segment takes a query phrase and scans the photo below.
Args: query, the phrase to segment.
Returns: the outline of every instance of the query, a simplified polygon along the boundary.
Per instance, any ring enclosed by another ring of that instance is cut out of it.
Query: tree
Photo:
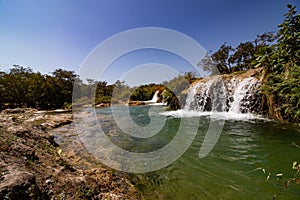
[[[97,96],[103,96],[101,97],[106,96],[107,96],[107,82],[105,81],[101,81],[97,83],[97,87],[96,92]]]
[[[196,79],[196,74],[193,72],[186,72],[184,73],[184,77],[189,83],[189,84],[193,83]]]
[[[61,69],[56,69],[52,74],[52,78],[48,77],[48,80],[53,87],[52,90],[54,92],[53,105],[56,107],[61,107],[65,104],[68,103],[72,103],[72,96],[73,86],[76,79],[78,79],[78,75],[76,75],[74,71],[69,71]]]
[[[277,36],[274,31],[268,31],[260,35],[257,35],[256,40],[255,38],[254,42],[256,49],[257,47],[266,46],[270,46],[277,38]]]
[[[287,14],[285,14],[285,18],[283,23],[279,25],[278,38],[277,43],[272,46],[272,49],[266,47],[266,51],[269,55],[268,56],[260,55],[256,58],[258,65],[265,64],[266,59],[268,61],[267,76],[263,89],[267,100],[266,106],[269,110],[269,114],[273,117],[280,119],[298,122],[300,122],[300,52],[300,15],[296,13],[296,6],[288,5],[289,10]]]
[[[265,74],[267,74],[270,72],[270,68],[273,64],[273,60],[272,56],[274,52],[275,48],[275,47],[277,36],[278,35],[273,32],[266,32],[261,35],[257,35],[256,39],[254,40],[255,48],[254,58],[251,63],[251,64],[254,68],[263,67],[265,68]]]
[[[273,50],[272,46],[277,37],[273,32],[266,32],[258,36],[254,41],[242,42],[235,48],[230,46],[225,43],[214,53],[207,53],[204,57],[198,64],[198,66],[202,66],[204,71],[206,71],[209,75],[213,75],[230,73],[238,71],[243,71],[257,67],[263,66],[267,66],[269,61],[270,61],[269,56]],[[257,58],[259,55],[259,59]],[[256,60],[260,60],[259,62]]]
[[[0,71],[0,110],[2,110],[3,106],[3,105],[5,102],[5,96],[4,91],[5,93],[5,87],[4,82],[5,72]]]
[[[12,69],[10,69],[9,73],[3,75],[2,78],[2,90],[4,98],[3,100],[5,103],[9,103],[12,105],[19,106],[17,107],[25,106],[29,101],[28,97],[27,99],[28,90],[33,74],[32,69],[30,68],[25,68],[16,64]]]
[[[113,101],[116,101],[123,102],[130,99],[131,93],[132,92],[130,87],[127,85],[126,85],[124,81],[117,80],[114,84],[113,91],[114,98]]]
[[[231,63],[235,65],[232,70],[233,71],[243,71],[249,69],[253,68],[252,67],[251,63],[254,59],[255,49],[256,51],[254,44],[251,42],[247,42],[243,43],[240,43],[235,50],[234,54],[229,58],[230,62]]]
[[[48,108],[48,105],[49,95],[46,95],[50,92],[50,88],[46,88],[45,85],[46,80],[44,76],[42,74],[38,72],[39,73],[34,73],[29,81],[30,81],[28,85],[28,90],[26,96],[26,101],[27,99],[26,106],[29,107],[39,108],[43,109]]]
[[[278,71],[284,70],[286,79],[289,75],[290,69],[297,68],[299,68],[300,64],[300,14],[297,14],[296,7],[289,4],[288,6],[289,10],[285,15],[285,19],[283,23],[279,25],[280,28],[278,34],[278,39],[277,48],[275,53],[277,58],[277,63],[276,67]]]
[[[230,59],[232,51],[234,50],[230,45],[226,45],[226,43],[224,43],[219,49],[218,51],[211,55],[212,59],[220,73],[220,74],[224,74],[232,72],[231,71],[232,63]]]
[[[220,74],[219,70],[217,69],[216,64],[213,60],[208,52],[207,52],[204,57],[204,58],[196,65],[199,66],[203,67],[203,70],[208,73],[208,76],[216,75]]]

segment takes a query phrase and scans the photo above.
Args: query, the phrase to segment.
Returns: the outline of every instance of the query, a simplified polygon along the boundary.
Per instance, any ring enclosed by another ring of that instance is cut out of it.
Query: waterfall
[[[258,91],[256,90],[258,89],[256,83],[257,85],[258,80],[256,78],[250,77],[248,78],[246,78],[237,85],[233,95],[233,102],[232,102],[230,107],[229,112],[241,112],[245,113],[251,112],[251,104],[254,104],[251,101],[252,96],[253,96],[257,95]]]
[[[184,110],[190,110],[205,111],[207,107],[208,104],[210,104],[210,100],[209,98],[210,94],[210,90],[212,85],[215,81],[215,79],[212,79],[206,82],[200,82],[192,87],[190,90],[190,93],[187,98],[185,108],[184,106]],[[198,93],[199,88],[201,88],[201,93]],[[202,105],[200,106],[197,105]]]
[[[161,103],[157,103],[158,99],[159,101],[159,96],[158,95],[160,91],[158,89],[154,94],[151,100],[145,101],[144,102],[145,104],[154,105],[165,105],[167,104],[163,102]]]
[[[156,103],[157,103],[157,102],[159,98],[158,96],[159,90],[157,90],[154,94],[152,98],[152,100],[150,100],[151,102]]]
[[[260,98],[259,89],[261,85],[260,81],[254,77],[242,78],[228,78],[220,76],[210,78],[208,81],[200,81],[190,88],[189,94],[184,109],[185,110],[203,112],[219,112],[242,113],[253,113],[259,111],[260,107]]]

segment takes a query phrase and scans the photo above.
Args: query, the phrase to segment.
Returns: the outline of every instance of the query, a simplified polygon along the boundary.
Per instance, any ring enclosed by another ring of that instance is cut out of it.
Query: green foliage
[[[80,187],[76,192],[76,197],[79,198],[92,198],[96,193],[95,189],[93,188],[84,187]]]
[[[254,41],[242,42],[235,48],[225,43],[221,45],[221,46],[216,52],[211,54],[211,55],[207,53],[204,57],[198,64],[198,66],[202,66],[205,71],[212,75],[234,73],[232,72],[243,71],[262,66],[262,64],[268,64],[270,60],[267,60],[265,56],[269,54],[272,49],[272,44],[277,39],[276,35],[272,32],[267,32],[258,36]],[[256,60],[258,56],[262,56],[258,59],[265,62],[257,62]]]
[[[288,5],[289,10],[287,14],[285,14],[285,19],[283,23],[279,25],[278,38],[277,43],[270,47],[263,47],[256,55],[256,66],[266,66],[266,72],[267,74],[263,90],[266,96],[270,97],[271,95],[272,102],[267,102],[267,107],[271,110],[277,110],[276,114],[271,116],[279,119],[297,122],[300,123],[300,54],[299,56],[300,48],[300,14],[297,14],[296,7],[294,6]]]
[[[243,71],[249,69],[253,68],[252,67],[251,63],[254,58],[254,53],[255,55],[256,48],[252,42],[247,42],[245,43],[240,43],[238,47],[236,48],[235,52],[231,57],[230,59],[231,63],[235,64],[234,68],[230,71]]]
[[[95,102],[96,104],[103,103],[110,103],[111,101],[111,97],[115,86],[113,85],[108,85],[106,81],[95,82],[93,81],[94,82],[89,82],[89,86],[96,89],[95,90],[95,91],[90,90],[92,89],[87,89],[89,90],[89,94],[88,97],[90,97],[94,95],[95,93]],[[93,86],[96,85],[96,87]]]
[[[214,61],[217,68],[221,74],[225,74],[231,72],[231,63],[232,65],[231,57],[231,53],[232,53],[234,49],[229,45],[228,44],[227,46],[225,42],[219,49],[218,51],[211,55],[213,61]]]
[[[214,61],[209,54],[210,53],[206,53],[206,54],[202,60],[200,60],[199,64],[198,62],[198,66],[203,67],[203,70],[209,74],[210,75],[216,75],[220,74],[219,70],[218,70]]]
[[[65,103],[69,103],[72,102],[72,97],[73,85],[76,78],[78,78],[78,77],[74,72],[70,71],[63,70],[61,69],[57,69],[52,73],[52,77],[50,78],[49,78],[52,84],[52,89],[54,97],[52,103],[57,107],[63,107]]]
[[[134,88],[133,89],[132,95],[131,95],[130,99],[134,101],[144,101],[151,100],[156,91],[161,91],[165,90],[165,87],[161,85],[153,84],[147,84],[149,85],[144,85]]]
[[[42,109],[48,109],[61,108],[65,105],[72,102],[72,97],[73,83],[77,76],[74,72],[65,70],[59,69],[53,72],[52,76],[39,74],[39,72],[35,73],[29,68],[25,68],[21,66],[15,65],[8,73],[2,72],[0,74],[0,79],[1,107],[30,107]]]
[[[132,93],[132,89],[127,85],[126,85],[124,81],[120,82],[122,81],[117,80],[114,85],[113,90],[113,94],[112,94],[113,99],[112,100],[116,102],[124,102],[130,99],[131,93]]]
[[[196,79],[193,77],[194,78],[190,79],[189,78],[190,75],[186,74],[183,76],[184,75],[179,75],[168,82],[164,82],[163,85],[166,86],[166,89],[162,94],[163,101],[167,103],[167,104],[171,110],[176,110],[184,107],[183,102],[185,102],[186,95],[182,92],[185,90],[189,88],[191,82],[195,81]]]
[[[135,89],[132,94],[131,99],[131,100],[136,101],[140,100],[143,101],[150,100],[153,96],[156,90],[152,87],[149,85],[145,85],[141,86]]]
[[[2,96],[2,101],[3,103],[10,102],[16,105],[17,106],[22,106],[22,104],[27,103],[30,101],[27,97],[28,91],[28,87],[32,79],[33,73],[31,69],[15,65],[14,68],[11,69],[9,73],[2,73],[2,75],[0,81],[1,90]]]

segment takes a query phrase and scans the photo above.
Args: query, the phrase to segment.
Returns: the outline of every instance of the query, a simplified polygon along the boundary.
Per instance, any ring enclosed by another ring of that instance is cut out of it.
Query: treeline
[[[111,103],[119,104],[125,104],[129,101],[146,101],[152,99],[154,94],[158,89],[161,93],[166,88],[162,85],[158,84],[151,84],[143,85],[136,87],[131,87],[127,85],[124,81],[117,80],[114,84],[109,84],[105,81],[96,81],[88,78],[88,84],[81,83],[83,81],[76,82],[75,87],[80,87],[75,90],[79,92],[73,94],[73,102],[77,105],[84,105],[91,104],[96,105],[103,104],[107,106],[111,105]]]
[[[51,75],[44,75],[38,72],[33,72],[32,68],[26,68],[18,65],[14,65],[8,72],[0,72],[0,108],[2,109],[6,108],[21,107],[29,107],[43,109],[49,109],[60,108],[68,106],[68,104],[72,102],[72,95],[73,83],[77,76],[74,72],[60,69],[55,70]]]
[[[114,94],[114,103],[124,103],[130,100],[137,101],[135,100],[143,101],[151,99],[157,90],[163,91],[165,87],[161,85],[153,84],[144,85],[137,87],[130,87],[123,82],[118,80],[113,84],[109,84],[105,81],[96,81],[88,78],[86,82],[83,82],[77,74],[73,71],[58,69],[49,74],[42,74],[39,72],[35,72],[30,68],[15,65],[7,72],[0,71],[0,110],[8,108],[23,107],[28,107],[40,109],[54,109],[63,108],[70,109],[72,106],[72,102],[74,102],[78,105],[93,104],[93,105],[102,104],[110,105]]]
[[[273,32],[268,32],[257,36],[257,38],[253,41],[242,43],[235,48],[225,43],[215,53],[207,54],[205,58],[199,62],[199,65],[203,66],[205,70],[210,71],[212,75],[220,73],[223,74],[246,70],[259,67],[264,68],[264,74],[262,91],[263,95],[263,111],[265,115],[276,119],[296,122],[300,123],[300,15],[296,10],[296,6],[288,5],[288,11],[285,15],[284,21],[279,26],[277,33]]]

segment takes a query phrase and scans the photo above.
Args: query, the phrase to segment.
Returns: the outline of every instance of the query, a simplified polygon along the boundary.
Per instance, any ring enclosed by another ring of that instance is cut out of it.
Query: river
[[[293,125],[246,115],[237,117],[226,118],[220,137],[210,153],[203,158],[199,158],[198,154],[207,132],[212,115],[193,115],[185,116],[176,112],[165,112],[165,106],[153,106],[149,113],[151,106],[141,106],[139,107],[120,107],[96,109],[97,116],[102,129],[114,144],[128,151],[139,153],[146,153],[162,148],[173,140],[183,117],[199,121],[197,133],[192,143],[184,154],[178,159],[166,167],[150,172],[133,174],[132,181],[138,190],[148,199],[190,200],[195,199],[273,199],[298,199],[300,195],[300,184],[291,183],[286,187],[287,180],[295,175],[296,171],[292,169],[292,161],[300,161],[300,128]],[[121,130],[112,115],[112,108],[122,116],[128,108],[130,116],[135,123],[141,126],[147,126],[151,121],[149,114],[157,117],[153,120],[166,120],[164,124],[157,134],[149,138],[139,138],[130,136]],[[136,163],[135,159],[129,162]],[[55,134],[60,134],[58,129]],[[185,130],[189,133],[189,127]]]

